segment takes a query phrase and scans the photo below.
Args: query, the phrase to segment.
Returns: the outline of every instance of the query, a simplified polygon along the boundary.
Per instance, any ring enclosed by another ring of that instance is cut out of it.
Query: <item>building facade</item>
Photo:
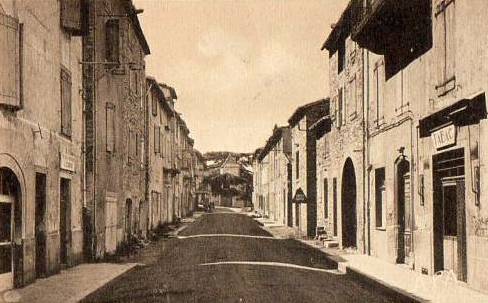
[[[83,177],[82,146],[83,142],[82,115],[82,72],[79,63],[82,57],[81,36],[85,29],[82,22],[81,7],[68,7],[69,1],[34,1],[14,2],[1,0],[0,5],[0,67],[3,71],[0,77],[0,193],[0,243],[0,290],[23,286],[39,278],[58,272],[62,267],[75,265],[83,260],[83,238],[82,219],[83,197],[82,187]]]
[[[327,108],[327,101],[323,99],[299,107],[288,120],[289,126],[291,131],[292,173],[292,178],[291,185],[292,189],[293,215],[293,224],[303,236],[312,237],[316,236],[317,218],[317,203],[316,196],[317,192],[316,183],[316,145],[315,134],[311,131],[310,127],[326,114]]]
[[[290,190],[289,186],[291,177],[288,173],[291,160],[291,132],[288,126],[283,127],[275,127],[272,135],[268,140],[265,146],[259,154],[257,160],[268,167],[268,176],[267,181],[264,185],[265,192],[260,192],[261,195],[266,197],[267,205],[259,210],[275,222],[286,225],[291,221],[291,209]]]
[[[144,57],[150,53],[149,48],[139,23],[136,10],[130,0],[118,1],[97,0],[88,2],[87,7],[89,32],[83,39],[83,88],[85,107],[85,204],[87,208],[86,225],[89,226],[85,246],[93,258],[100,258],[107,254],[112,254],[124,243],[128,242],[133,236],[141,233],[143,224],[148,220],[141,220],[139,215],[148,214],[148,204],[145,198],[144,138],[145,134],[144,114],[145,86],[145,68]]]

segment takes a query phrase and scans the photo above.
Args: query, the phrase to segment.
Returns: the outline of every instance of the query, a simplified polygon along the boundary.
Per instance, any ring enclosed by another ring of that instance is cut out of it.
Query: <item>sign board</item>
[[[61,169],[73,172],[75,172],[76,162],[76,158],[72,155],[65,153],[61,152],[60,155],[60,167]]]
[[[298,203],[306,203],[307,198],[302,189],[301,188],[297,189],[297,190],[293,199],[293,202]]]
[[[439,149],[456,144],[456,130],[455,126],[452,124],[450,125],[442,128],[434,132],[432,132],[431,136],[433,144],[436,149]]]

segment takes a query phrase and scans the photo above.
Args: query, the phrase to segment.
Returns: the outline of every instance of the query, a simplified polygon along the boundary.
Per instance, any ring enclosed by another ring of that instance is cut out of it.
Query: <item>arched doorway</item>
[[[22,197],[20,184],[14,172],[8,168],[2,167],[0,170],[0,290],[9,289],[13,287],[18,287],[22,285],[22,238]]]
[[[348,158],[345,163],[342,176],[341,201],[342,236],[342,247],[356,247],[357,229],[356,200],[357,196],[356,189],[356,177],[354,167],[352,160]]]
[[[412,231],[411,226],[411,200],[410,167],[410,163],[402,155],[395,163],[396,170],[395,183],[395,194],[397,209],[396,215],[397,215],[398,230],[397,245],[397,263],[408,263],[411,252],[411,235]]]

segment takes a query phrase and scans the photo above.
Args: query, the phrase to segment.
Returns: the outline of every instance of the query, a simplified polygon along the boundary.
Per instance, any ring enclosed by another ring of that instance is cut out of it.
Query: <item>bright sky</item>
[[[337,21],[348,0],[237,0],[233,1],[215,0],[190,1],[162,0],[134,0],[136,7],[145,10],[139,17],[152,53],[146,60],[147,74],[174,87],[178,93],[177,110],[181,111],[195,141],[195,147],[203,152],[218,151],[250,152],[263,145],[270,135],[275,124],[285,125],[296,107],[328,96],[328,54],[319,50],[331,29],[330,25]]]

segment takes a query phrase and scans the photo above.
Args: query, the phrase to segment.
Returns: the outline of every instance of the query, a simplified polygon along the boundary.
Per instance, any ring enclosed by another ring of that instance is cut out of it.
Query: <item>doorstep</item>
[[[10,290],[0,294],[0,302],[18,302],[55,303],[60,302],[65,303],[73,303],[78,302],[90,294],[122,274],[135,267],[136,263],[121,264],[103,263],[92,263],[88,264],[83,264],[64,270],[57,274],[43,279],[39,279],[23,288]]]

